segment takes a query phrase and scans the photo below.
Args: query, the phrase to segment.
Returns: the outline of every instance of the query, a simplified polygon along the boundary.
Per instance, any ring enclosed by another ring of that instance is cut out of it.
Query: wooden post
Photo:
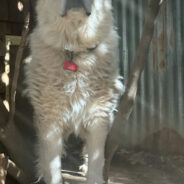
[[[8,162],[4,154],[0,154],[0,184],[5,184],[6,183],[6,179],[7,171]]]
[[[133,108],[137,92],[138,84],[141,74],[147,61],[150,46],[154,31],[154,27],[156,18],[159,12],[161,6],[164,0],[151,0],[150,4],[145,15],[145,24],[144,24],[142,36],[137,49],[136,54],[132,68],[127,85],[125,93],[121,99],[117,114],[111,131],[107,139],[106,143],[105,156],[104,177],[105,182],[108,183],[108,177],[111,161],[113,156],[117,150],[123,138],[121,134],[123,127],[124,123],[127,123]]]

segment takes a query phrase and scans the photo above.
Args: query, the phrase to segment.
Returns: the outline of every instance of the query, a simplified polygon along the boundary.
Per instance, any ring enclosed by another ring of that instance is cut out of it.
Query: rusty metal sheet
[[[160,13],[156,21],[156,25],[147,63],[144,71],[141,77],[134,111],[131,116],[129,124],[125,125],[124,129],[122,130],[128,143],[134,144],[144,139],[147,135],[159,130],[164,127],[171,128],[175,130],[184,137],[184,60],[184,13],[183,9],[184,5],[184,0],[167,0],[161,9]],[[115,21],[120,36],[119,51],[120,70],[124,78],[125,85],[126,84],[132,63],[134,58],[137,45],[141,35],[144,21],[144,14],[149,2],[148,0],[113,0]]]

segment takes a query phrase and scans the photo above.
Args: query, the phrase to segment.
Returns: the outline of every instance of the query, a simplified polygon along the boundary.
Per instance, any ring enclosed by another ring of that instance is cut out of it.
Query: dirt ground
[[[184,156],[169,156],[165,157],[138,151],[140,152],[122,150],[114,157],[111,169],[110,174],[109,184],[184,184]],[[80,163],[76,160],[75,156],[71,156],[64,161],[64,169],[63,173],[65,181],[65,184],[81,184],[85,183],[85,178],[82,173],[78,171],[78,166]]]

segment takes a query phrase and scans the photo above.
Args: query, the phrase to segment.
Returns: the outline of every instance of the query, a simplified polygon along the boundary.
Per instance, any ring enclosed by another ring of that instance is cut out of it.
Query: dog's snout
[[[93,1],[94,0],[62,0],[61,16],[65,16],[68,10],[74,8],[83,8],[88,16],[89,15],[91,14],[91,9]]]

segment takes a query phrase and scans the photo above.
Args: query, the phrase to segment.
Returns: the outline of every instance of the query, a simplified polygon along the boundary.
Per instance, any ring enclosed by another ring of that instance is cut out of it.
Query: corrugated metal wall
[[[131,143],[137,143],[148,135],[164,127],[173,128],[184,137],[184,46],[184,0],[166,0],[166,2],[163,6],[157,19],[154,35],[151,46],[148,60],[141,78],[135,106],[129,123],[125,125],[124,131],[124,135],[128,138]],[[145,11],[149,3],[149,0],[113,0],[115,19],[119,34],[121,38],[120,40],[119,55],[121,72],[125,79],[124,82],[126,83],[135,54],[136,48],[142,32]]]

